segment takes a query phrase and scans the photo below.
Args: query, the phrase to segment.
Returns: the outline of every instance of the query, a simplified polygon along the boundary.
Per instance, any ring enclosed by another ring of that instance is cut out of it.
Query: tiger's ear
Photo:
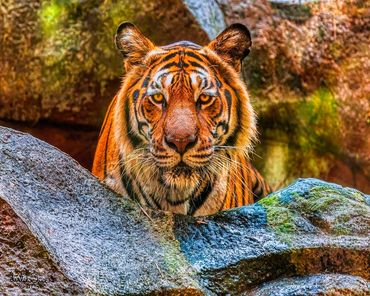
[[[239,23],[236,23],[231,25],[222,32],[213,40],[206,46],[215,52],[225,61],[233,66],[238,73],[241,69],[241,63],[244,58],[249,54],[252,43],[250,33],[246,26]]]
[[[130,70],[132,66],[140,64],[142,60],[146,55],[150,51],[155,48],[155,45],[141,33],[137,27],[133,24],[129,22],[123,22],[118,26],[115,37],[115,44],[117,48],[122,54],[124,59],[126,71]]]

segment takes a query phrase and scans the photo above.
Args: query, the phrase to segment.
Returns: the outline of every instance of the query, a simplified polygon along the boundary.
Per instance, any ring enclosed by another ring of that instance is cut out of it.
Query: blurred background
[[[99,130],[109,103],[119,88],[123,70],[121,56],[114,48],[113,37],[119,23],[126,20],[133,22],[159,46],[181,40],[188,40],[205,45],[229,24],[240,22],[248,26],[252,34],[253,47],[243,66],[243,76],[252,98],[253,105],[258,115],[259,142],[255,148],[252,161],[275,188],[282,187],[298,177],[315,177],[360,189],[366,193],[370,193],[370,9],[368,1],[362,0],[305,1],[229,0],[140,0],[136,1],[58,0],[0,0],[0,124],[29,133],[52,144],[69,154],[90,170]]]

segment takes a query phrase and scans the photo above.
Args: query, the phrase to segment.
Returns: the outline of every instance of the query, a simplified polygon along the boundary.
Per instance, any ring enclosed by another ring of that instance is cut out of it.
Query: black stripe
[[[139,189],[141,195],[144,199],[147,205],[150,207],[158,209],[162,209],[161,208],[159,205],[151,196],[150,200],[145,193],[142,188],[142,185],[141,187],[139,183],[139,186],[137,186]],[[154,202],[154,206],[151,202],[149,201],[153,201]]]
[[[150,75],[146,76],[142,84],[142,88],[147,88],[148,85],[150,80]]]
[[[196,197],[192,197],[190,201],[190,207],[188,211],[188,215],[193,215],[195,212],[197,210],[202,206],[209,196],[212,191],[212,185],[208,182],[204,190]]]
[[[211,117],[212,121],[215,122],[216,122],[216,118],[217,120],[223,113],[223,108],[224,110],[222,103],[220,103],[220,111],[218,113]],[[205,109],[209,108],[207,107],[212,107],[212,105],[211,106],[207,106]]]
[[[187,52],[184,54],[195,59],[201,62],[205,62],[204,61],[199,54],[198,54],[194,52]]]
[[[149,126],[147,122],[138,122],[138,127],[140,134],[141,134],[146,138],[147,138],[147,134],[145,134],[143,129],[146,125],[149,129]]]
[[[133,99],[135,103],[137,102],[139,95],[139,90],[135,90],[133,93]]]
[[[106,141],[105,145],[104,158],[104,180],[107,176],[107,155],[109,140],[110,133],[112,125],[112,121],[113,123],[112,119],[109,126],[109,128]]]
[[[178,72],[178,68],[177,70],[169,71],[164,73],[159,76],[158,75],[158,80],[160,80],[165,76],[169,75],[170,74],[177,73]]]
[[[236,144],[236,140],[237,136],[240,131],[240,122],[239,122],[242,115],[241,112],[242,112],[240,107],[239,109],[237,106],[236,111],[236,120],[235,118],[236,123],[237,123],[235,128],[231,135],[228,138],[225,144],[225,145],[230,146],[235,146]],[[240,103],[240,99],[237,92],[235,92],[235,93]],[[230,117],[229,120],[230,122]]]
[[[221,82],[217,77],[216,75],[214,76],[216,80],[216,84],[218,88],[221,88],[222,87],[222,83]]]
[[[169,199],[166,198],[166,201],[172,206],[177,206],[184,203],[184,202],[188,201],[191,195],[185,199],[181,200],[173,201]]]
[[[189,61],[191,65],[195,67],[200,68],[203,70],[206,70],[203,66],[198,63],[193,61]]]
[[[100,130],[99,137],[98,137],[99,139],[103,131],[108,120],[108,119],[111,109],[115,103],[115,101],[117,98],[117,96],[115,96],[112,101],[108,107],[108,109],[106,113],[104,121]]]
[[[216,127],[216,132],[218,128],[219,127],[221,126],[223,130],[224,134],[227,134],[229,128],[228,124],[224,121],[222,121],[218,123]]]
[[[172,62],[168,63],[160,68],[158,71],[159,72],[163,70],[167,69],[173,66],[177,66],[178,68],[178,63],[176,62]]]
[[[176,52],[171,53],[162,58],[161,63],[165,62],[169,60],[179,54],[180,53],[176,51]]]
[[[130,198],[140,202],[140,201],[136,193],[134,192],[131,179],[130,179],[124,166],[124,162],[122,160],[122,156],[123,155],[119,154],[120,164],[120,171],[122,184],[125,189],[127,193]]]
[[[224,92],[225,97],[228,105],[228,120],[230,120],[231,109],[232,99],[231,92],[230,94],[229,90],[225,89]]]
[[[202,75],[205,74],[195,69],[190,72],[195,73]]]
[[[180,58],[178,65],[181,70],[183,67],[188,67],[188,64],[183,61],[183,58]]]
[[[142,143],[141,139],[133,132],[132,127],[130,120],[130,113],[129,98],[126,98],[125,105],[125,113],[127,128],[127,135],[133,147],[136,147]]]
[[[259,181],[257,177],[256,176],[256,181],[253,185],[252,191],[255,195],[255,191],[258,189],[259,185]]]
[[[156,210],[157,209],[162,209],[160,205],[156,199],[151,195],[150,196],[150,200],[154,202]]]
[[[127,171],[125,167],[124,166],[124,161],[122,160],[122,156],[123,155],[119,154],[120,164],[120,168],[121,180],[122,184],[126,191],[129,197],[130,198],[139,202],[140,204],[140,200],[133,188],[133,182],[129,176],[127,175]],[[160,207],[158,203],[153,199],[150,200],[154,201],[154,207],[152,203],[151,203],[143,191],[141,187],[136,184],[136,187],[139,188],[140,193],[148,206],[155,208],[160,209]]]

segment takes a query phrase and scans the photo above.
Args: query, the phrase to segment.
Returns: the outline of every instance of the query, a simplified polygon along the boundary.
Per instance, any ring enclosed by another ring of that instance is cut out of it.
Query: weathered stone
[[[61,295],[83,295],[83,289],[73,282],[64,275],[59,270],[45,249],[37,240],[24,223],[14,212],[10,206],[0,199],[0,295],[36,295],[40,296]]]
[[[360,276],[369,279],[370,275],[368,267],[370,263],[370,210],[364,195],[356,190],[347,188],[313,179],[302,179],[289,186],[263,199],[257,204],[220,213],[204,219],[204,224],[199,225],[193,222],[181,220],[175,229],[175,233],[181,244],[181,249],[195,269],[206,287],[217,294],[229,292],[233,294],[241,293],[263,282],[283,276],[304,275],[325,272],[342,272]],[[349,212],[343,211],[344,207]]]
[[[314,296],[318,295],[323,296],[327,295],[330,296],[342,296],[352,295],[365,296],[369,294],[370,289],[369,282],[368,282],[361,278],[356,276],[351,276],[339,274],[322,274],[318,275],[315,275],[303,277],[297,277],[278,280],[265,284],[248,294],[251,296]]]
[[[369,269],[370,251],[370,212],[369,197],[356,190],[314,179],[300,179],[290,186],[272,194],[255,205],[234,209],[198,219],[143,209],[127,198],[118,196],[102,185],[72,159],[51,146],[30,136],[5,128],[0,128],[0,197],[10,205],[42,244],[63,272],[87,293],[120,294],[180,293],[213,295],[251,293],[251,291],[262,293],[277,283],[272,282],[259,286],[268,281],[282,281],[281,290],[292,291],[292,280],[301,285],[306,281],[306,291],[312,291],[326,279],[311,276],[320,273],[339,273],[348,275],[346,283],[336,285],[336,279],[331,282],[337,291],[363,289],[370,277]],[[34,275],[43,278],[42,272]],[[322,284],[323,289],[330,286]],[[291,280],[285,278],[299,277]]]
[[[226,26],[223,13],[218,5],[216,1],[210,0],[212,1],[186,0],[183,1],[200,24],[203,29],[212,40],[222,31],[226,28]]]
[[[128,199],[122,199],[107,188],[103,186],[87,171],[65,154],[47,144],[32,137],[6,129],[0,128],[0,194],[23,220],[43,245],[67,276],[88,291],[106,294],[158,293],[163,290],[175,292],[181,291],[196,294],[199,290],[195,281],[191,266],[187,263],[173,235],[165,229],[171,226],[170,216],[159,215],[160,223],[153,227],[157,218],[146,216],[144,211]]]

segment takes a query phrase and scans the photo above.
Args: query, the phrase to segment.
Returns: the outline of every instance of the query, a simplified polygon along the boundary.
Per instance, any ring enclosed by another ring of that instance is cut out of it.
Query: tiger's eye
[[[209,95],[201,94],[198,98],[197,103],[204,108],[210,106],[215,101],[215,97]]]
[[[152,101],[156,104],[162,104],[164,101],[164,96],[161,94],[155,94],[151,96]]]
[[[207,104],[212,99],[211,96],[206,95],[202,94],[201,94],[198,99],[200,103],[205,104]]]

